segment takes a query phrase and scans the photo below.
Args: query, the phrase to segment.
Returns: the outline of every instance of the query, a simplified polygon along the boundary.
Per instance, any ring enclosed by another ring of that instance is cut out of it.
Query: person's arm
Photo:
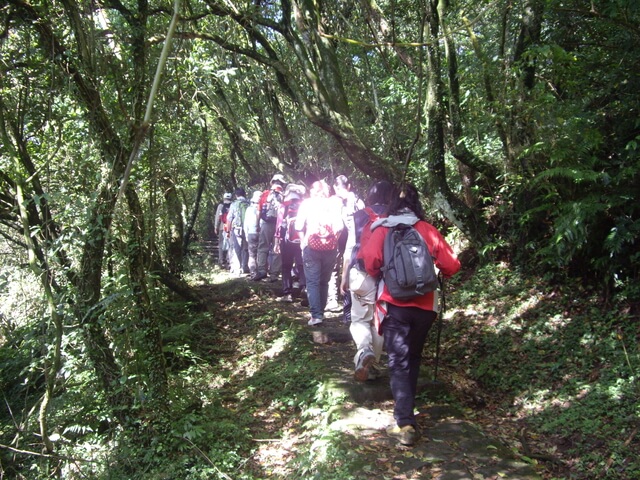
[[[356,240],[355,219],[354,215],[351,215],[350,221],[345,223],[348,230],[348,236],[343,257],[342,276],[340,287],[341,293],[344,295],[349,289],[349,269],[356,244]]]
[[[454,275],[460,270],[461,266],[459,261],[452,248],[436,228],[429,224],[425,224],[427,225],[426,231],[423,234],[428,245],[436,266],[444,276],[448,278]]]
[[[282,228],[284,220],[288,210],[288,206],[283,203],[279,206],[276,221],[275,238],[280,239],[283,235]]]
[[[304,200],[301,204],[297,213],[294,225],[295,230],[299,232],[301,243],[302,248],[306,243],[306,225],[309,207],[309,200]]]
[[[232,229],[232,223],[237,211],[238,203],[239,202],[235,201],[230,205],[227,215],[226,228],[227,235],[230,235],[230,233]]]
[[[345,228],[345,222],[342,213],[342,207],[340,203],[338,203],[337,199],[332,201],[326,206],[332,210],[331,218],[332,220],[332,228],[335,235],[339,236],[341,231]]]
[[[220,221],[221,211],[222,210],[221,205],[218,205],[216,211],[214,221],[214,231],[217,236],[219,233],[219,225]]]

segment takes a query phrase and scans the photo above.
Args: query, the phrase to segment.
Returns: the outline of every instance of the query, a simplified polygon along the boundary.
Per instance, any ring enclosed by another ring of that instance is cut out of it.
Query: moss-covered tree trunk
[[[428,188],[427,194],[437,208],[454,224],[476,245],[482,244],[485,235],[484,230],[476,217],[475,212],[461,201],[451,190],[448,183],[445,165],[445,141],[444,137],[445,125],[445,106],[442,77],[441,53],[439,45],[439,34],[440,26],[438,6],[438,0],[430,0],[426,5],[426,52],[427,64],[425,110],[427,122],[426,131],[426,162],[428,166],[427,182]]]

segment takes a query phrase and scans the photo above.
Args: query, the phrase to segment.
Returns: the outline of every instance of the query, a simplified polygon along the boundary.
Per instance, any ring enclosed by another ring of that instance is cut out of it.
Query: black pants
[[[389,359],[390,384],[394,400],[394,417],[398,426],[412,425],[416,426],[416,421],[414,413],[416,392],[423,348],[429,331],[437,316],[436,312],[415,307],[399,307],[388,303],[387,315],[383,322],[384,345]]]
[[[295,269],[301,289],[305,288],[306,282],[303,265],[300,243],[295,243],[283,240],[281,244],[282,274],[282,279],[283,295],[291,294],[293,290],[292,288],[293,284],[292,277],[293,270]]]

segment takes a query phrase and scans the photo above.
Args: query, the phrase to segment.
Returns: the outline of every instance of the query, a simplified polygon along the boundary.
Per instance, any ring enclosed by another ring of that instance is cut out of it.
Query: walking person
[[[379,333],[374,321],[374,308],[377,286],[377,280],[366,273],[362,260],[358,261],[357,255],[361,247],[370,236],[370,228],[373,222],[385,214],[393,192],[393,185],[385,180],[376,183],[370,188],[365,202],[366,207],[353,213],[351,221],[347,224],[348,236],[344,259],[342,277],[340,288],[343,295],[349,298],[349,327],[351,335],[356,347],[356,352],[354,356],[354,376],[357,381],[364,381],[377,378],[378,372],[377,365],[380,360],[383,348],[383,338]],[[348,304],[345,300],[345,311]]]
[[[247,264],[250,276],[255,277],[257,270],[257,254],[259,238],[259,202],[263,191],[254,191],[251,198],[250,203],[245,213],[244,230],[247,242]]]
[[[283,191],[286,184],[285,178],[281,174],[277,174],[272,177],[269,189],[264,191],[260,200],[259,207],[260,222],[259,225],[259,240],[257,254],[257,261],[256,274],[252,279],[256,281],[263,280],[269,275],[271,281],[277,280],[281,270],[281,259],[280,254],[276,254],[273,250],[277,218],[278,212],[281,206],[283,199]]]
[[[244,189],[240,187],[235,189],[234,193],[235,199],[229,209],[227,220],[227,231],[229,232],[230,244],[230,271],[233,276],[240,277],[248,270],[248,251],[247,242],[244,231],[244,219],[249,202],[246,198],[246,193]]]
[[[224,193],[223,198],[223,202],[219,204],[216,210],[214,224],[214,232],[218,239],[218,265],[223,269],[227,269],[229,266],[229,238],[227,230],[227,219],[228,213],[232,199],[232,193]]]
[[[300,205],[306,195],[306,188],[301,185],[289,184],[285,191],[283,204],[278,219],[276,231],[276,249],[281,254],[282,264],[282,296],[276,300],[289,303],[293,302],[294,290],[294,278],[297,282],[300,291],[303,296],[306,288],[306,281],[304,272],[300,242],[300,234],[295,229],[295,221]]]
[[[339,206],[334,200],[330,199],[330,190],[328,184],[322,180],[313,183],[309,193],[309,198],[305,199],[300,206],[295,223],[295,228],[301,235],[301,246],[310,312],[309,325],[316,325],[323,322],[329,287],[329,281],[336,262],[338,243],[338,238],[344,226],[342,220]]]
[[[352,190],[351,184],[345,175],[340,175],[334,179],[333,187],[335,200],[339,203],[345,228],[339,238],[337,259],[330,283],[328,305],[327,310],[332,311],[343,311],[343,319],[345,323],[350,323],[351,301],[351,296],[342,292],[341,281],[344,271],[343,265],[345,260],[350,260],[350,254],[345,255],[348,241],[348,232],[353,229],[353,225],[354,213],[364,208],[365,204]],[[342,302],[340,302],[340,296],[342,296]]]
[[[381,280],[376,308],[382,310],[386,309],[386,315],[380,321],[379,330],[384,336],[384,347],[387,353],[391,388],[394,400],[394,417],[396,424],[387,428],[387,435],[397,439],[402,445],[413,445],[419,437],[419,431],[414,412],[419,371],[423,350],[427,335],[438,314],[438,292],[432,291],[404,300],[395,299],[390,293],[386,285]],[[378,278],[385,263],[384,252],[385,237],[391,228],[398,225],[412,225],[424,240],[436,266],[445,277],[450,277],[459,271],[460,263],[450,246],[434,226],[426,222],[417,191],[414,186],[408,184],[401,187],[393,197],[388,209],[388,217],[380,219],[373,223],[371,236],[360,250],[358,257],[363,259],[367,273]]]

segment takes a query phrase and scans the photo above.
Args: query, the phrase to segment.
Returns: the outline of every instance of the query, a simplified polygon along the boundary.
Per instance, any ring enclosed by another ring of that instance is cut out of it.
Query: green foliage
[[[591,478],[595,475],[613,479],[631,479],[640,466],[637,462],[638,445],[634,434],[638,417],[640,353],[637,342],[637,325],[623,297],[604,307],[598,295],[577,281],[553,286],[538,278],[522,276],[521,272],[511,270],[505,265],[494,265],[484,267],[449,298],[452,321],[446,335],[445,362],[466,372],[481,385],[485,394],[519,417],[535,434],[548,438],[549,444],[564,443],[574,464],[575,478]]]
[[[588,276],[595,273],[603,283],[620,287],[632,282],[638,275],[635,261],[638,256],[637,244],[640,232],[640,212],[635,203],[629,202],[638,176],[633,170],[615,165],[615,169],[609,169],[609,173],[598,172],[593,169],[556,168],[542,172],[536,181],[548,183],[537,195],[544,195],[543,203],[527,211],[520,219],[521,226],[544,223],[550,227],[537,230],[545,237],[530,240],[537,245],[536,257],[539,262],[557,271],[568,267],[571,273]],[[563,186],[562,182],[556,181],[549,183],[552,178],[568,180],[572,183]],[[586,188],[580,188],[580,184],[585,184]]]
[[[182,469],[196,479],[236,470],[252,444],[247,439],[251,420],[228,410],[229,384],[247,407],[259,392],[275,414],[308,412],[310,421],[323,417],[322,408],[338,403],[316,385],[317,371],[295,328],[276,313],[230,313],[254,333],[240,339],[227,348],[243,355],[234,361],[215,359],[191,340],[195,330],[208,339],[219,333],[200,314],[184,319],[183,305],[172,303],[156,277],[142,273],[150,290],[148,316],[142,320],[129,261],[131,205],[124,199],[111,211],[108,195],[98,197],[101,186],[118,186],[117,170],[138,131],[149,83],[166,32],[167,12],[130,1],[113,10],[96,1],[71,12],[74,3],[10,2],[3,9],[8,18],[0,48],[3,69],[0,78],[0,222],[2,266],[0,270],[0,386],[17,418],[25,418],[41,394],[43,360],[51,346],[40,285],[23,267],[26,255],[15,207],[15,181],[28,179],[29,231],[42,250],[60,313],[65,317],[62,369],[51,413],[61,451],[97,459],[98,466],[66,467],[66,476],[99,476],[115,465],[113,476],[130,477],[139,458],[155,477]],[[447,150],[446,181],[453,194],[466,199],[492,235],[479,249],[484,260],[511,259],[513,275],[494,265],[478,275],[490,284],[495,275],[504,285],[483,293],[518,305],[511,309],[483,302],[468,290],[460,300],[481,304],[488,325],[477,328],[470,369],[486,385],[515,396],[524,384],[534,384],[539,370],[571,399],[584,381],[578,371],[575,385],[565,379],[566,367],[597,367],[607,383],[584,394],[584,412],[594,416],[599,401],[616,411],[615,394],[625,413],[637,374],[637,354],[631,332],[623,325],[612,338],[596,308],[589,333],[574,318],[547,306],[550,292],[539,293],[522,272],[544,272],[546,279],[580,278],[583,284],[604,283],[608,301],[625,302],[630,310],[640,296],[638,281],[640,221],[638,198],[639,17],[638,1],[593,2],[548,0],[540,17],[540,37],[521,45],[529,2],[444,2],[440,13],[454,41],[459,64],[461,131],[454,139],[452,109],[440,125]],[[419,2],[378,2],[373,14],[354,2],[320,2],[323,37],[299,29],[284,12],[279,2],[236,2],[233,13],[224,6],[194,0],[183,20],[183,37],[176,40],[162,81],[149,135],[133,165],[131,183],[144,218],[142,245],[161,262],[169,263],[166,238],[195,207],[197,179],[206,172],[207,185],[197,221],[198,235],[206,239],[215,201],[234,186],[260,187],[277,168],[297,180],[347,173],[366,186],[372,181],[357,170],[380,160],[398,172],[417,137],[409,177],[424,188],[435,173],[425,161],[432,147],[416,134],[440,119],[422,117],[426,66]],[[163,352],[171,373],[169,423],[166,432],[152,424],[144,393],[150,385],[149,322],[163,330]],[[91,312],[97,314],[91,327],[103,335],[105,353],[119,373],[112,392],[105,392],[88,357],[93,350],[80,326]],[[475,159],[500,171],[496,179],[474,175],[469,189],[462,181],[458,161],[451,156],[454,145],[464,145]],[[106,408],[106,394],[136,399],[130,425],[115,427],[114,413]],[[446,52],[441,47],[436,56],[443,61],[435,101],[448,108],[457,100],[448,84]],[[82,302],[76,287],[94,284],[95,304],[74,318],[67,312]],[[253,293],[236,284],[221,289],[230,303]],[[46,477],[54,462],[32,460],[33,475]],[[167,178],[176,189],[175,216],[168,218]],[[624,441],[611,459],[609,470],[624,469]],[[565,411],[557,415],[570,433],[583,427]],[[205,391],[222,384],[221,391],[202,397],[190,393],[186,381]],[[328,434],[324,449],[333,455],[344,439]],[[3,443],[13,439],[16,429],[7,419],[2,428]],[[469,17],[479,45],[472,45],[463,17]],[[64,50],[52,54],[47,28]],[[348,474],[337,462],[322,475]],[[104,272],[82,270],[93,260],[104,266]],[[309,452],[305,472],[316,468],[315,452]],[[534,67],[534,85],[524,85],[523,76]],[[541,387],[526,394],[547,402]],[[505,375],[499,364],[514,365],[514,375]],[[32,420],[23,431],[27,435],[37,430]],[[170,452],[176,463],[156,459]],[[513,298],[522,281],[528,290]],[[105,250],[91,250],[106,239]],[[220,420],[215,426],[202,412]],[[561,355],[575,348],[581,355]],[[212,280],[212,271],[198,274]]]

